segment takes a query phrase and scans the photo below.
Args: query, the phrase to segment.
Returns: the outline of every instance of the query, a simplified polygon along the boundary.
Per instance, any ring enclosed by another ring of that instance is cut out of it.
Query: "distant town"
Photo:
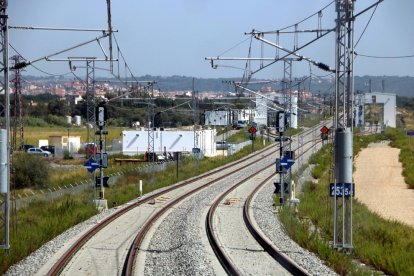
[[[24,81],[21,81],[21,89],[23,95],[37,95],[46,93],[63,97],[68,96],[81,99],[86,93],[86,85],[84,81],[75,79],[50,77],[28,77],[23,77]],[[355,77],[355,91],[370,92],[383,92],[394,93],[399,96],[414,97],[414,77],[375,77],[365,76],[363,77]],[[151,88],[151,92],[155,97],[159,96],[173,99],[177,97],[191,97],[193,89],[193,78],[182,76],[161,77],[157,76],[144,76],[137,79],[141,82],[141,87],[145,87],[145,80],[155,83]],[[211,99],[218,98],[235,96],[235,89],[233,85],[228,83],[234,79],[206,79],[196,78],[194,81],[194,91],[197,91],[199,98],[207,98]],[[300,89],[301,95],[305,98],[314,95],[318,95],[331,94],[334,88],[332,78],[314,78],[298,87],[294,86],[293,91]],[[131,90],[131,84],[122,83],[107,79],[100,79],[95,82],[95,96],[105,98],[110,94],[115,95],[123,94]],[[283,88],[277,81],[267,84],[253,85],[252,89],[266,94],[278,92]],[[12,93],[16,90],[12,82],[11,89]]]

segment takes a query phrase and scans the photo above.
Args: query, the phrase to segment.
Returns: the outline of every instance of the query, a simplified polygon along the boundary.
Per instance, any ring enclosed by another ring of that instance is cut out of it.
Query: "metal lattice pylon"
[[[352,127],[352,102],[353,80],[353,44],[354,22],[353,14],[354,6],[354,0],[337,0],[336,5],[337,18],[336,31],[336,85],[335,89],[336,97],[336,102],[335,106],[336,110],[336,115],[335,128],[342,127]]]
[[[200,148],[199,141],[199,137],[198,128],[199,120],[198,101],[198,92],[195,91],[195,80],[193,77],[192,84],[192,104],[194,124],[194,148]]]
[[[154,145],[154,127],[155,129],[154,120],[154,112],[155,114],[154,108],[154,104],[153,104],[150,102],[148,102],[148,152],[152,159],[151,161],[157,161],[155,160]]]
[[[352,105],[353,97],[353,57],[354,21],[355,19],[353,15],[355,0],[336,0],[336,7],[337,16],[336,25],[336,65],[335,74],[336,78],[335,95],[335,112],[334,123],[335,133],[333,158],[334,162],[333,174],[330,180],[335,185],[334,208],[334,227],[333,248],[339,248],[350,249],[353,247],[352,242],[352,196],[345,197],[345,186],[348,182],[352,188],[352,177],[352,133],[353,109]],[[342,185],[342,197],[336,196],[336,189],[337,185]]]
[[[13,131],[11,145],[13,150],[19,149],[23,147],[24,141],[24,117],[23,102],[21,82],[21,68],[16,67],[22,60],[21,56],[15,55],[10,58],[13,60],[14,74],[14,79],[12,80],[15,89],[13,105],[14,105],[14,110]],[[19,126],[19,139],[17,139],[17,126]]]
[[[90,143],[95,141],[95,85],[95,61],[92,59],[86,61],[86,91],[87,113],[87,142]]]
[[[10,106],[9,83],[9,68],[8,61],[9,57],[8,48],[8,26],[7,22],[8,18],[7,13],[8,0],[0,0],[0,50],[1,54],[0,63],[0,69],[1,73],[0,80],[0,92],[4,93],[5,97],[5,101],[3,107],[3,111],[5,120],[1,128],[6,130],[6,138],[3,142],[7,143],[7,147],[6,160],[5,164],[0,164],[2,173],[5,173],[5,177],[2,177],[0,185],[6,188],[6,192],[0,192],[0,226],[2,230],[0,236],[0,248],[9,249],[10,247],[9,239],[10,203],[10,160]]]

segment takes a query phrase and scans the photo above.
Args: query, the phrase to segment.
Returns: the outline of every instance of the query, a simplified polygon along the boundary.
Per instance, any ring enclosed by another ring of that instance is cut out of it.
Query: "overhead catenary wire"
[[[219,57],[236,48],[242,44],[250,39],[250,37],[249,37],[245,39],[233,46],[227,50],[216,56]]]
[[[322,11],[326,9],[334,3],[336,2],[334,1],[336,0],[332,1],[321,9],[314,13],[297,22],[296,23],[279,29],[274,31],[270,31],[260,32],[261,33],[280,33],[280,32],[290,28],[295,27],[295,26],[300,24],[308,20],[314,16],[317,15],[319,15],[321,12]]]
[[[366,25],[364,29],[354,46],[354,50],[356,48],[366,31],[376,11],[379,4],[379,2],[375,7]]]
[[[51,73],[41,69],[32,64],[28,64],[36,70],[40,72],[50,76],[61,77],[71,74],[71,72],[68,72],[60,74]],[[23,60],[27,61],[27,59],[23,56],[21,54],[13,45],[9,43],[9,45],[17,55],[19,55]]]
[[[356,52],[354,52],[355,56],[359,56],[368,58],[383,59],[401,59],[410,58],[414,58],[414,53],[413,55],[409,55],[393,56],[378,56],[370,55],[360,54]]]

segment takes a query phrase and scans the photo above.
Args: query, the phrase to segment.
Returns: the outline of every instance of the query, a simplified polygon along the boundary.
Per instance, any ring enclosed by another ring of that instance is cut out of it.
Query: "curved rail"
[[[298,265],[289,257],[278,249],[272,244],[267,241],[253,225],[248,211],[252,198],[270,179],[276,175],[275,173],[271,173],[266,179],[259,183],[251,193],[246,200],[243,207],[243,218],[249,231],[256,240],[271,257],[272,257],[288,271],[294,275],[309,275],[309,273]],[[225,270],[230,275],[241,275],[241,273],[235,266],[227,256],[214,233],[214,229],[213,222],[214,214],[218,206],[228,194],[252,177],[248,176],[224,192],[214,201],[207,214],[206,221],[206,230],[209,241],[216,256]],[[273,166],[272,164],[258,171],[261,172]],[[303,155],[313,147],[309,147],[300,155],[298,157]],[[313,142],[309,141],[303,145]]]
[[[268,241],[259,231],[253,224],[250,216],[249,209],[253,198],[258,192],[275,174],[272,174],[258,185],[255,188],[246,199],[243,208],[243,218],[246,226],[250,233],[269,255],[271,256],[278,262],[287,270],[294,275],[310,275],[307,271],[302,268],[288,256],[276,248],[275,248],[273,244],[268,242]],[[310,147],[303,152],[299,157],[303,155],[309,151],[313,147]],[[316,142],[318,143],[321,141],[320,139]]]
[[[248,197],[245,202],[243,208],[243,218],[246,226],[250,233],[269,255],[271,256],[280,264],[287,270],[294,275],[309,275],[309,273],[298,265],[292,259],[282,252],[276,248],[264,238],[260,232],[253,226],[251,216],[250,218],[249,210],[251,203],[252,199],[257,192],[275,175],[273,174],[266,179],[257,186]]]
[[[224,192],[217,198],[214,201],[209,210],[207,214],[205,223],[207,236],[211,246],[215,254],[219,261],[222,265],[226,272],[230,275],[241,275],[241,272],[233,264],[225,253],[218,241],[218,240],[214,233],[214,229],[213,222],[214,214],[218,206],[223,199],[231,192],[238,187],[251,178],[251,176],[247,176],[247,177],[243,179],[236,184],[231,187]],[[257,172],[261,172],[273,166],[273,164],[271,164],[261,169]]]

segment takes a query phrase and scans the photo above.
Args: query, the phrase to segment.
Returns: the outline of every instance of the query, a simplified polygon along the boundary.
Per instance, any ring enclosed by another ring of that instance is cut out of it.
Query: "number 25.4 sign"
[[[336,183],[336,186],[334,183],[330,183],[330,188],[329,186],[330,192],[330,197],[341,197],[345,196],[346,197],[350,197],[352,192],[352,197],[355,197],[355,185],[353,182],[351,187],[351,183],[345,183],[345,185],[342,184],[344,183]]]

